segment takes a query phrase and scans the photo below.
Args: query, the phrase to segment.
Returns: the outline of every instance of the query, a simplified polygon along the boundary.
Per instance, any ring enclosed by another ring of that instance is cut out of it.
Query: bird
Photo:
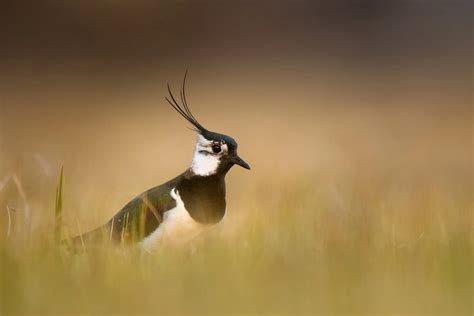
[[[180,102],[174,97],[169,82],[167,86],[169,95],[165,99],[173,109],[189,123],[197,135],[195,147],[190,166],[183,172],[169,181],[149,189],[135,197],[124,206],[104,225],[87,233],[76,236],[73,240],[73,244],[80,245],[84,248],[100,240],[108,239],[114,243],[128,243],[137,244],[142,248],[148,251],[152,250],[163,242],[178,243],[185,243],[197,236],[209,226],[219,223],[226,216],[226,189],[225,178],[230,169],[235,165],[251,170],[250,165],[238,155],[238,145],[234,138],[224,134],[212,131],[206,128],[198,121],[189,108],[186,96],[186,86],[187,70],[180,89]]]

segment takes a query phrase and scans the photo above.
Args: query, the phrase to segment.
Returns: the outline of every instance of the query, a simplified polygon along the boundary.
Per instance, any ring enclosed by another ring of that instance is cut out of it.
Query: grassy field
[[[114,108],[99,112],[88,107],[65,111],[36,109],[26,118],[22,112],[6,111],[3,129],[0,184],[0,315],[223,315],[227,314],[244,315],[473,315],[473,301],[472,134],[470,108],[447,109],[438,107],[344,107],[314,98],[292,96],[295,107],[285,106],[285,94],[272,87],[263,88],[263,92],[251,90],[253,104],[270,104],[274,107],[235,109],[247,96],[226,98],[227,113],[214,112],[223,96],[194,94],[192,104],[209,104],[196,110],[205,125],[236,137],[240,145],[240,155],[253,166],[250,172],[235,167],[228,176],[228,213],[224,221],[182,248],[164,246],[151,255],[130,247],[99,247],[81,255],[67,255],[54,244],[55,193],[60,167],[64,164],[63,207],[64,234],[75,234],[99,226],[134,195],[165,181],[184,169],[189,162],[194,138],[175,114],[166,110],[151,96],[144,100],[122,100],[123,104],[154,104],[131,109],[113,100]],[[162,132],[169,128],[177,132],[172,136]]]

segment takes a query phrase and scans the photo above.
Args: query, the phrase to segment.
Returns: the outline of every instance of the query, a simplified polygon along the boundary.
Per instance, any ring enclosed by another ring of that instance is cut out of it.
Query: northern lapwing
[[[169,97],[165,97],[166,101],[184,118],[192,125],[192,129],[197,132],[197,140],[191,164],[189,168],[181,174],[165,183],[150,189],[137,196],[127,204],[102,227],[74,238],[74,244],[88,245],[100,239],[108,238],[112,241],[121,243],[136,242],[145,249],[150,250],[162,240],[173,242],[186,241],[191,239],[208,226],[220,222],[226,214],[226,195],[225,176],[232,166],[237,165],[250,170],[250,165],[238,156],[237,149],[237,142],[230,136],[211,131],[203,127],[191,112],[187,103],[185,90],[186,86],[186,74],[185,74],[180,93],[180,104],[175,98],[168,83]]]

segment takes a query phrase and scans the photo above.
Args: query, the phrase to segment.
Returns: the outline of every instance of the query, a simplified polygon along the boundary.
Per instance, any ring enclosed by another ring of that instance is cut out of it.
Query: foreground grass
[[[327,314],[466,315],[472,313],[473,273],[473,243],[471,230],[469,186],[437,185],[409,180],[411,184],[386,179],[365,177],[344,182],[314,183],[314,177],[285,178],[271,185],[261,183],[249,188],[234,202],[238,207],[227,217],[226,221],[183,248],[163,247],[151,255],[130,247],[113,247],[102,245],[81,255],[68,255],[55,246],[53,230],[34,232],[29,236],[2,236],[0,243],[0,315],[33,315],[206,314]]]

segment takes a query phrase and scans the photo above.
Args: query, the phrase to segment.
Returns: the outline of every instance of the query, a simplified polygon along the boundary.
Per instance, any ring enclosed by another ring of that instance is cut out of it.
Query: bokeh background
[[[165,314],[315,314],[469,314],[472,310],[473,219],[472,214],[473,149],[472,76],[472,1],[374,1],[368,0],[312,1],[154,1],[150,0],[8,1],[0,3],[0,242],[3,257],[0,302],[4,314],[132,314],[155,313],[157,301]],[[142,273],[130,269],[136,262],[116,254],[64,265],[79,267],[71,273],[47,246],[54,224],[54,201],[60,166],[65,166],[64,222],[70,235],[99,226],[138,193],[166,181],[189,167],[195,139],[187,125],[165,102],[167,82],[178,92],[185,70],[189,69],[187,94],[191,109],[205,127],[236,137],[241,156],[253,166],[250,172],[235,167],[228,176],[228,216],[218,229],[198,242],[190,256],[187,250],[164,250],[158,263],[140,262]],[[122,273],[133,277],[116,280]],[[163,299],[150,295],[153,290]]]

